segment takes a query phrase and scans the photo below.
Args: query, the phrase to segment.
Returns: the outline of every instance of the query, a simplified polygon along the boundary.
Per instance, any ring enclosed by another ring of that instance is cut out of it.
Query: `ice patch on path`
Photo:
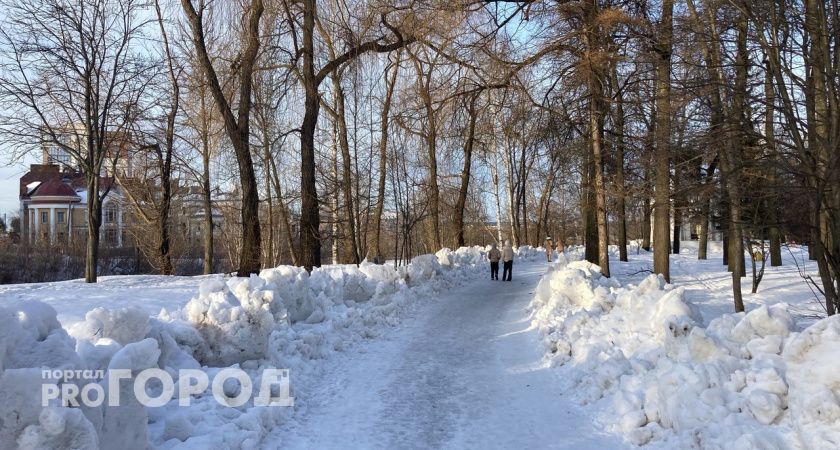
[[[682,288],[666,284],[662,278],[651,274],[638,285],[622,287],[616,280],[602,277],[598,266],[582,261],[554,265],[542,278],[531,305],[534,321],[543,334],[547,361],[563,370],[570,389],[582,403],[601,409],[601,419],[611,431],[623,434],[632,444],[643,445],[652,441],[666,442],[668,446],[686,448],[737,449],[840,448],[840,317],[825,318],[799,333],[785,304],[758,307],[746,314],[726,314],[711,320],[705,329],[695,306],[686,300]]]

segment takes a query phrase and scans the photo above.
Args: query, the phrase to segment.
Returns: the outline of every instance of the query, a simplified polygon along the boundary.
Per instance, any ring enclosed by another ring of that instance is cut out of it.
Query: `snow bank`
[[[583,403],[594,403],[602,409],[604,422],[638,446],[658,439],[678,448],[762,449],[775,448],[837,448],[840,443],[840,317],[825,318],[798,334],[785,305],[763,306],[744,314],[729,314],[713,319],[705,329],[695,307],[685,299],[683,289],[665,283],[663,278],[651,275],[636,286],[621,287],[617,280],[602,278],[599,267],[584,261],[557,264],[542,278],[531,305],[534,320],[544,337],[547,360],[566,371],[570,387]]]
[[[202,358],[202,362],[209,365],[226,366],[246,360],[263,358],[266,353],[269,335],[277,325],[272,310],[277,310],[270,305],[275,302],[275,292],[266,287],[266,280],[253,274],[250,278],[231,278],[225,283],[214,283],[210,286],[202,285],[200,295],[189,302],[184,308],[185,317],[199,332],[208,346],[209,354]],[[281,308],[279,316],[285,318],[285,310]]]
[[[79,446],[70,448],[95,448],[87,431],[93,425],[77,411],[71,412],[57,405],[46,414],[41,402],[41,388],[48,381],[42,379],[42,369],[75,369],[81,367],[82,360],[75,351],[74,341],[60,325],[53,308],[41,302],[31,301],[4,308],[0,307],[0,448],[55,448],[54,444],[63,440]],[[64,380],[51,380],[53,384],[59,384]],[[65,426],[68,422],[70,426],[69,432]]]
[[[544,247],[533,247],[529,245],[523,245],[515,248],[516,259],[523,261],[533,261],[542,259],[543,261],[546,256],[546,251]]]
[[[270,268],[248,278],[208,279],[201,284],[196,295],[181,310],[162,310],[154,319],[139,308],[94,308],[68,331],[62,329],[51,306],[32,300],[0,309],[0,448],[115,448],[256,448],[272,429],[287,420],[290,409],[254,407],[253,400],[238,408],[221,407],[210,395],[195,396],[190,407],[179,406],[176,399],[157,409],[144,407],[137,400],[130,382],[119,382],[120,406],[68,408],[58,404],[41,405],[41,388],[46,381],[58,385],[81,381],[42,379],[42,369],[104,370],[106,378],[99,382],[108,393],[108,370],[159,368],[171,374],[177,384],[178,369],[201,369],[211,378],[226,366],[242,369],[258,384],[262,368],[287,368],[300,377],[312,370],[315,360],[324,359],[357,343],[377,336],[386,327],[398,325],[401,312],[413,302],[432,297],[438,291],[487,270],[485,249],[467,246],[456,250],[444,249],[434,255],[419,255],[404,267],[369,264],[319,267],[310,273],[295,267]],[[225,392],[236,393],[239,386],[226,383]]]

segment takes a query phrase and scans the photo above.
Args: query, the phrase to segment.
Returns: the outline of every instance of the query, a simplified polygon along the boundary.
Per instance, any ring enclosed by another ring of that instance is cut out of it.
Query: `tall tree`
[[[476,131],[476,124],[478,116],[477,105],[481,90],[468,96],[467,101],[467,128],[466,135],[463,146],[463,167],[461,173],[460,187],[455,206],[455,227],[456,235],[455,244],[456,248],[462,247],[466,245],[464,227],[464,216],[471,175],[473,148],[474,150]]]
[[[670,150],[671,128],[671,60],[673,45],[673,13],[674,5],[672,0],[663,0],[660,19],[653,44],[653,51],[655,58],[655,96],[656,118],[654,136],[655,154],[654,158],[655,174],[654,235],[654,272],[663,275],[666,281],[670,281],[670,269],[669,265],[670,243],[669,231],[670,227]]]
[[[252,83],[260,46],[260,22],[264,9],[263,0],[251,0],[247,8],[248,18],[243,39],[242,53],[238,59],[237,81],[238,87],[237,109],[235,114],[226,95],[207,49],[207,39],[205,33],[204,16],[207,6],[204,0],[199,0],[199,7],[195,7],[192,0],[180,0],[187,17],[192,34],[192,41],[199,61],[208,83],[207,87],[216,104],[235,153],[239,170],[241,197],[241,225],[242,233],[239,259],[238,276],[245,276],[259,272],[261,265],[261,231],[259,215],[259,195],[249,141],[252,100]]]
[[[103,200],[113,186],[113,179],[103,175],[112,173],[118,159],[126,156],[133,144],[129,131],[138,118],[140,100],[153,74],[152,67],[136,45],[146,22],[140,19],[145,2],[130,0],[91,0],[77,3],[70,7],[63,0],[39,0],[25,1],[4,0],[1,4],[4,12],[0,29],[0,48],[3,58],[0,68],[0,98],[3,102],[1,131],[10,141],[69,154],[74,170],[81,170],[86,182],[87,229],[85,279],[89,284],[97,281]]]
[[[393,35],[393,42],[383,43],[385,36],[378,36],[351,46],[344,52],[331,59],[317,71],[315,65],[315,25],[317,17],[317,6],[315,0],[302,0],[302,23],[300,24],[302,65],[300,69],[300,77],[305,96],[303,121],[300,129],[301,143],[301,203],[300,226],[301,264],[309,270],[321,266],[320,214],[316,180],[315,135],[320,108],[319,87],[325,78],[349,62],[368,52],[387,53],[403,47],[415,41],[415,37],[411,36],[405,37],[401,31],[388,22],[386,12],[380,15],[381,25]]]
[[[594,180],[595,213],[597,228],[598,250],[598,263],[604,276],[610,277],[606,204],[606,192],[604,172],[604,166],[605,162],[603,140],[604,118],[604,86],[607,80],[605,72],[608,56],[603,44],[603,31],[598,21],[600,10],[597,0],[592,0],[587,6],[584,14],[585,22],[585,39],[587,47],[586,57],[587,75],[587,86],[589,97],[589,142],[592,154],[592,163],[594,167]]]
[[[380,113],[380,136],[378,145],[379,151],[379,163],[377,191],[377,199],[373,218],[374,222],[374,241],[371,249],[371,253],[374,257],[382,254],[382,218],[384,211],[387,170],[388,148],[390,117],[391,105],[398,74],[399,74],[401,52],[397,52],[396,60],[386,66],[384,77],[386,81],[385,96]],[[388,70],[392,71],[390,78],[388,75]]]
[[[616,194],[616,220],[619,255],[619,261],[628,261],[627,246],[626,192],[625,169],[625,132],[624,89],[619,80],[617,65],[613,64],[610,80],[614,97],[614,108],[612,115],[614,141],[615,177],[614,181]]]

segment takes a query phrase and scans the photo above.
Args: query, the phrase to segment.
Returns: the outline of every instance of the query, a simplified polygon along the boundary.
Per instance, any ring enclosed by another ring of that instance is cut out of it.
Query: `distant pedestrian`
[[[512,269],[514,254],[512,247],[509,240],[506,240],[504,246],[502,250],[503,272],[503,281],[512,281]]]
[[[547,237],[544,243],[544,247],[546,252],[547,262],[551,262],[552,260],[552,255],[554,247],[553,241],[551,237]]]
[[[558,254],[559,257],[564,251],[564,245],[562,240],[559,240],[556,245],[556,251]]]
[[[493,243],[489,252],[488,253],[488,259],[490,262],[491,276],[491,280],[498,280],[499,266],[499,262],[502,256],[501,251],[497,247],[495,243]]]

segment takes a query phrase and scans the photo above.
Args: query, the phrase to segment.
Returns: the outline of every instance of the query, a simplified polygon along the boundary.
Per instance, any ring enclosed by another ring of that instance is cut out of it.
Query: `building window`
[[[54,147],[49,150],[48,155],[48,164],[56,164],[62,166],[69,166],[71,161],[71,156],[65,149]]]
[[[105,232],[105,241],[106,245],[113,247],[117,245],[117,230],[113,229],[106,229]]]
[[[45,224],[48,223],[48,219],[49,215],[48,212],[41,212],[41,223]]]
[[[65,212],[63,211],[58,211],[57,214],[57,223],[61,224],[65,223]]]
[[[105,208],[104,215],[104,223],[115,223],[117,220],[117,210],[116,206],[112,204],[108,204]]]

